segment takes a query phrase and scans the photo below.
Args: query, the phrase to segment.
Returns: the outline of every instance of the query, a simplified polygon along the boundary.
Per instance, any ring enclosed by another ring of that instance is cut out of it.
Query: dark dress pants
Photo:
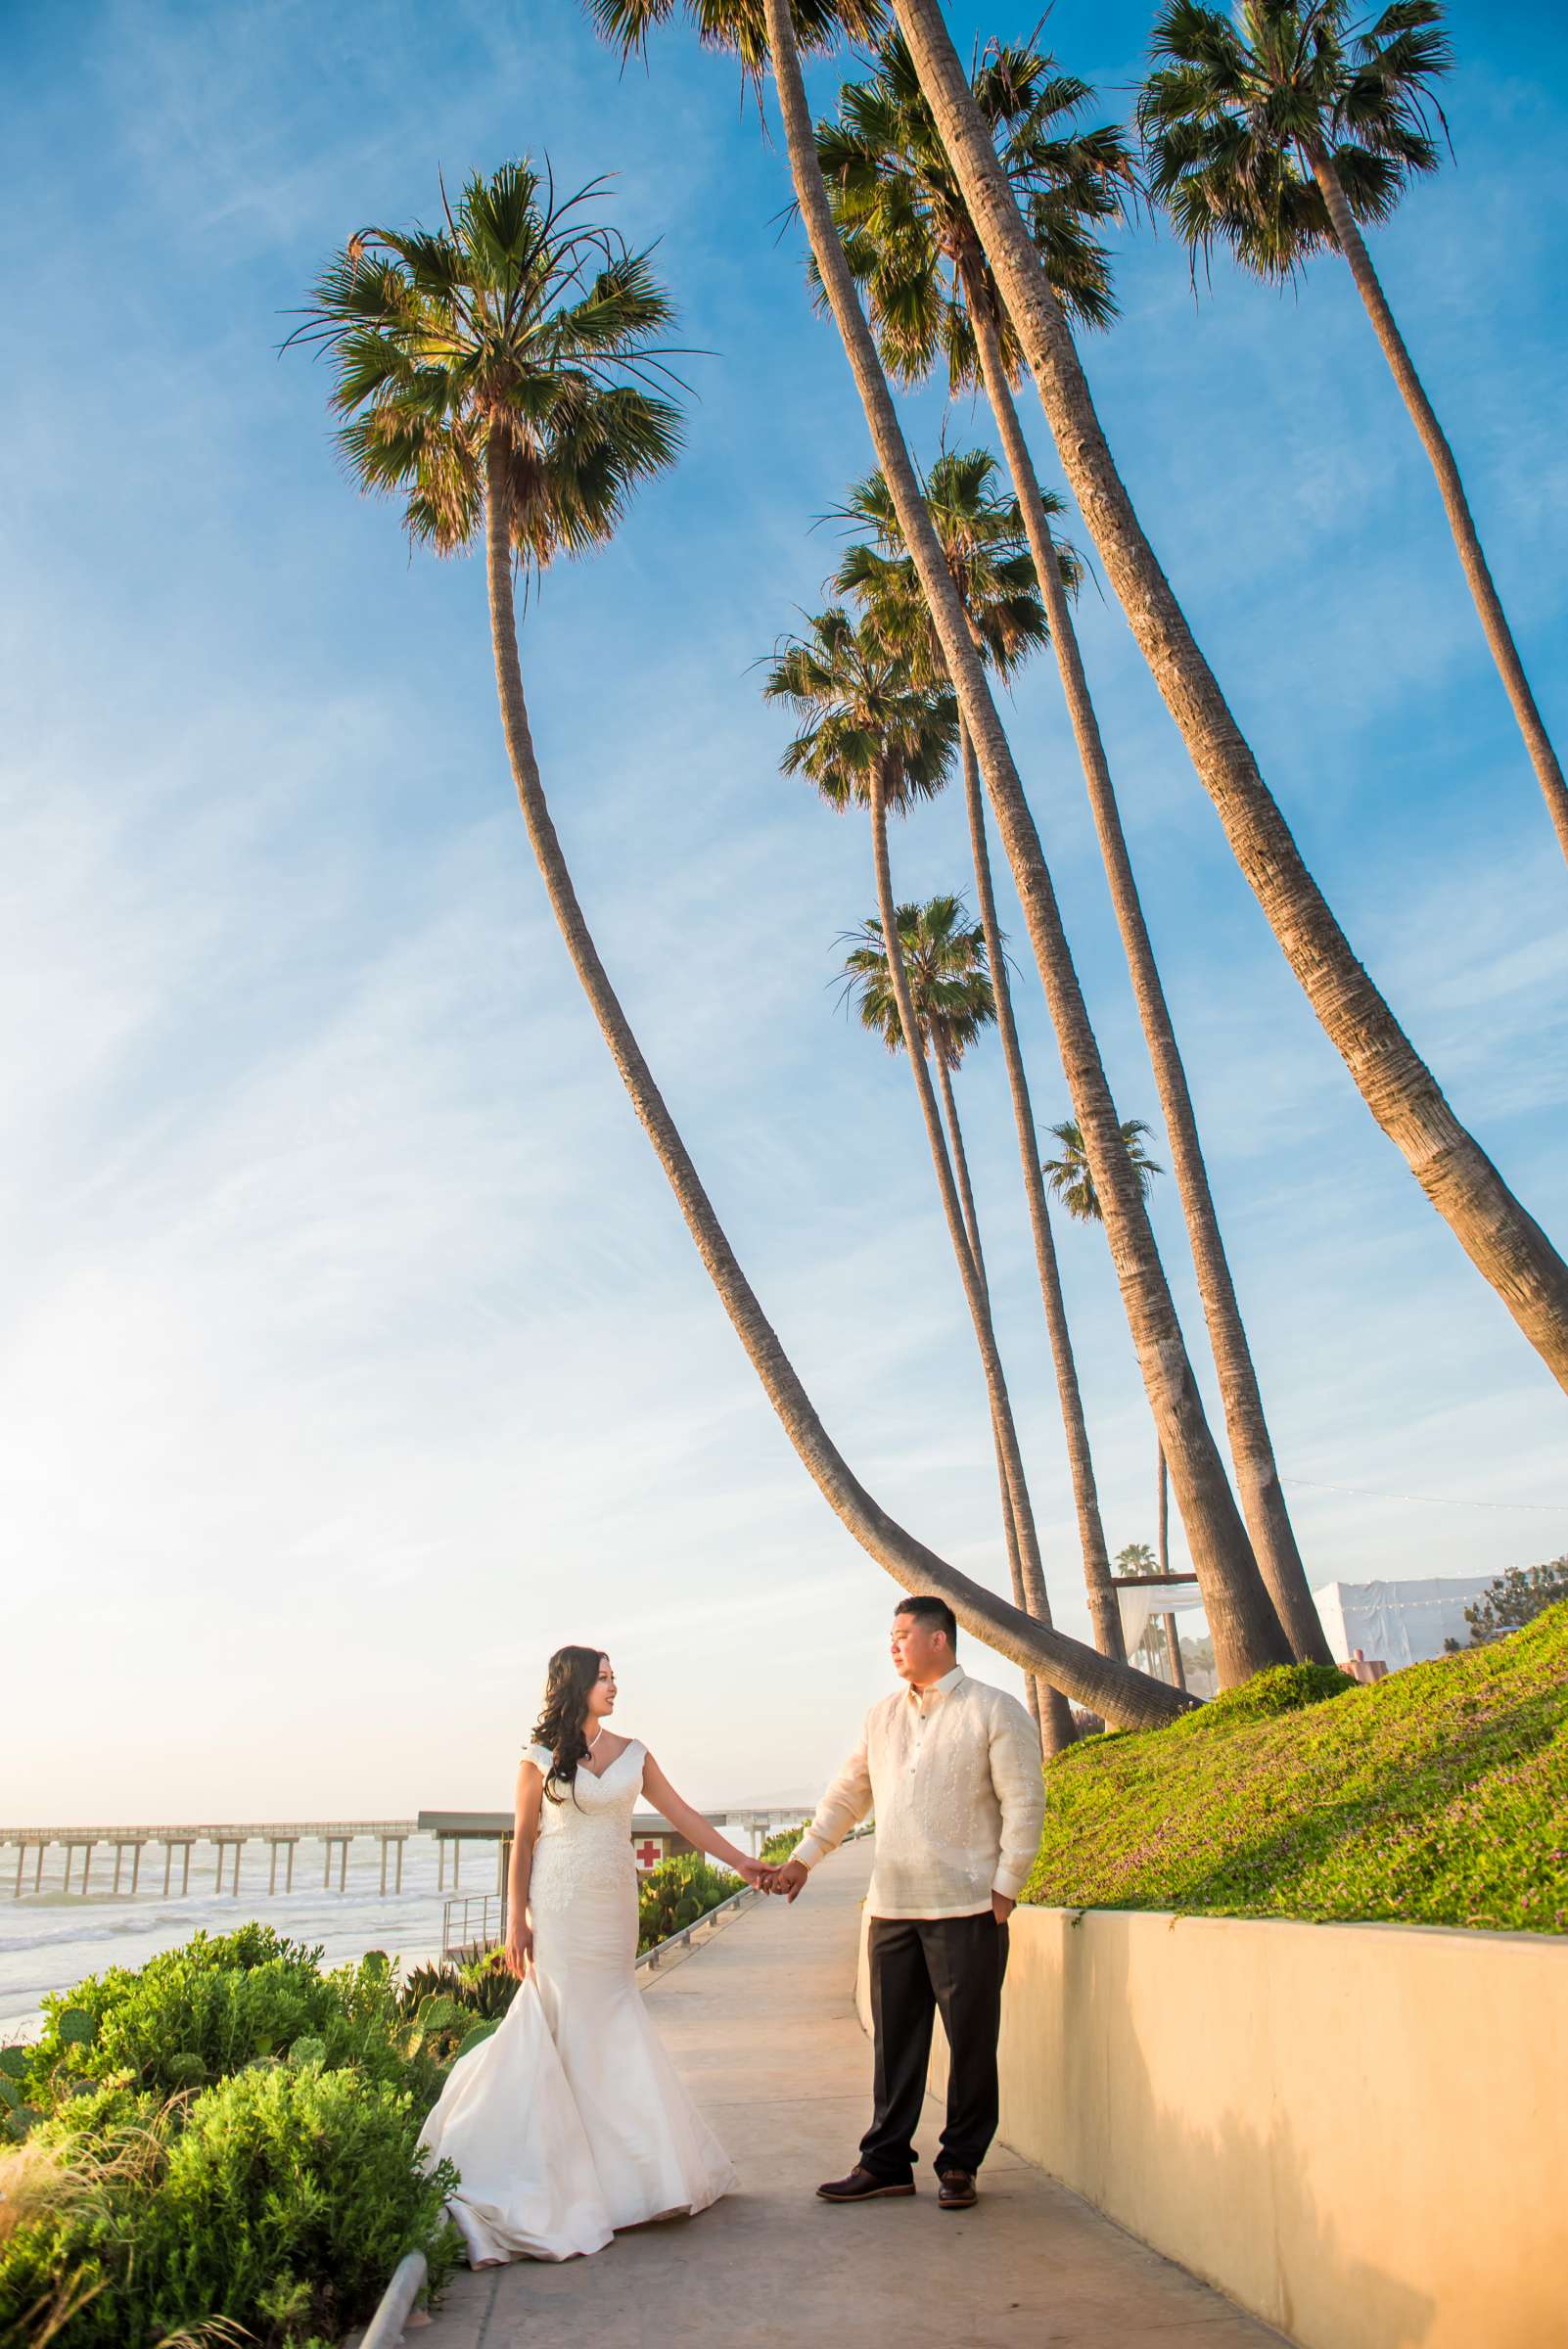
[[[875,2055],[875,2112],[860,2148],[861,2167],[892,2184],[909,2181],[916,2158],[913,2142],[925,2093],[934,2016],[940,2010],[950,2050],[946,2120],[936,2166],[939,2175],[949,2169],[977,2172],[994,2135],[998,2117],[997,2053],[1001,1990],[1008,1955],[1008,1929],[989,1910],[981,1915],[933,1919],[872,1919],[868,1952]]]

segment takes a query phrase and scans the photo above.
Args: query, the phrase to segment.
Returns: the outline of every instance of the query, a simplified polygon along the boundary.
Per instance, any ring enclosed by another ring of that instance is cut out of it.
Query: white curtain
[[[1195,1582],[1173,1582],[1118,1587],[1117,1594],[1126,1647],[1130,1655],[1141,1638],[1151,1616],[1201,1610],[1204,1602],[1200,1589]]]

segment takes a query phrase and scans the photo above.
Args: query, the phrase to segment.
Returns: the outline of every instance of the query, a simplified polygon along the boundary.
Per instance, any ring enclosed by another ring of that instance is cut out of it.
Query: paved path
[[[871,1861],[865,1842],[826,1862],[796,1905],[759,1903],[649,1991],[658,2027],[742,2175],[742,2189],[699,2218],[626,2233],[594,2259],[460,2273],[431,2326],[407,2336],[420,2349],[576,2349],[598,2339],[648,2349],[1278,2349],[1279,2337],[1000,2146],[987,2160],[981,2204],[971,2213],[939,2213],[928,2164],[941,2117],[928,2103],[916,2198],[839,2209],[815,2201],[814,2185],[849,2168],[869,2114],[870,2049],[854,2015],[853,1982],[859,1911]]]

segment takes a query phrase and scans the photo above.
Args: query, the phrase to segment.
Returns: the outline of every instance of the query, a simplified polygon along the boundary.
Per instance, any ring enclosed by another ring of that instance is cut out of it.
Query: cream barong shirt
[[[874,1809],[876,1827],[874,1872],[865,1907],[872,1917],[935,1919],[988,1912],[993,1891],[1016,1900],[1037,1856],[1045,1809],[1039,1738],[1026,1710],[1013,1697],[955,1669],[924,1691],[904,1687],[870,1708],[860,1745],[824,1796],[794,1856],[809,1869]]]

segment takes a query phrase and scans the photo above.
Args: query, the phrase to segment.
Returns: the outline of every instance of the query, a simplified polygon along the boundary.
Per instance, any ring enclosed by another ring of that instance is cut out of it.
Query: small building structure
[[[1470,1633],[1463,1611],[1491,1588],[1497,1577],[1428,1577],[1360,1583],[1332,1582],[1312,1592],[1334,1659],[1344,1665],[1360,1651],[1364,1661],[1383,1663],[1391,1672],[1443,1655],[1447,1638],[1467,1646]]]

